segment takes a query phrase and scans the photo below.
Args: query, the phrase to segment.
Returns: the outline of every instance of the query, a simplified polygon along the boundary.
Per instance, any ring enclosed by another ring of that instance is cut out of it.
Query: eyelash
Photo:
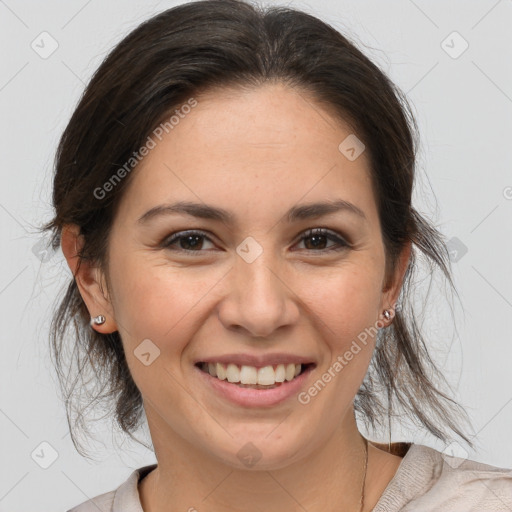
[[[340,251],[351,247],[351,244],[331,231],[324,228],[316,228],[305,231],[298,243],[299,243],[306,239],[316,236],[325,236],[328,240],[336,242],[338,246],[337,248],[336,246],[319,250],[305,249],[306,251],[311,252],[325,253],[333,251]],[[181,239],[196,235],[204,238],[213,243],[206,233],[199,230],[191,230],[189,231],[181,231],[170,235],[162,242],[161,246],[164,248],[196,256],[201,254],[205,250],[193,250],[180,248],[176,249],[171,249],[171,245],[180,240]]]

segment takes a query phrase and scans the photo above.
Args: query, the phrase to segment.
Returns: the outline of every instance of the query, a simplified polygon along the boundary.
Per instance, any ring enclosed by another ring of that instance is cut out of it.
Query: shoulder
[[[410,512],[439,512],[448,510],[452,512],[506,511],[512,510],[512,469],[497,467],[458,457],[447,455],[427,446],[412,444],[403,459],[395,475],[383,493],[373,512]]]
[[[156,468],[156,464],[152,464],[137,469],[132,472],[126,481],[125,481],[116,489],[97,496],[82,503],[67,511],[68,512],[143,512],[140,502],[138,491],[138,482],[152,470]]]
[[[113,503],[116,491],[114,490],[109,492],[99,495],[80,504],[67,511],[68,512],[111,512],[113,509]]]

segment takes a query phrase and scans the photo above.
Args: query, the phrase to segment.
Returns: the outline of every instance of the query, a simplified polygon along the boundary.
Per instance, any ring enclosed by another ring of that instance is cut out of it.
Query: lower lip
[[[274,388],[264,389],[244,388],[212,376],[199,368],[195,367],[208,386],[210,386],[219,394],[223,397],[238,405],[248,407],[271,407],[281,403],[298,394],[312,370],[314,366],[310,366],[298,376],[290,381],[284,381],[281,385]]]

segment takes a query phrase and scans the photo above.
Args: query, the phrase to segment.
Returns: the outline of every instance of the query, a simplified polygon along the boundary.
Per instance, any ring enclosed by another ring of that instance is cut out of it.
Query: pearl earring
[[[98,316],[91,318],[91,325],[100,325],[104,323],[105,323],[106,319],[103,315],[98,315]]]

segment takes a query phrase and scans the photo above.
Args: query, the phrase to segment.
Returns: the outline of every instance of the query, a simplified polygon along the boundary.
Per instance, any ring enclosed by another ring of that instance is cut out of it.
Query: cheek
[[[113,287],[115,291],[115,313],[119,328],[125,342],[136,345],[144,338],[154,339],[157,344],[173,339],[173,347],[179,348],[179,339],[175,339],[178,332],[180,338],[186,338],[187,325],[190,320],[192,311],[200,312],[201,302],[205,295],[214,292],[216,283],[220,281],[225,272],[213,269],[205,272],[193,267],[188,268],[173,266],[161,256],[143,254],[139,257],[121,258],[118,265],[111,272]]]
[[[379,276],[366,267],[359,265],[348,265],[326,275],[313,277],[302,278],[302,284],[303,296],[313,319],[317,318],[321,321],[317,326],[329,341],[332,350],[343,351],[367,328],[374,325],[378,318],[378,307],[380,299]]]

